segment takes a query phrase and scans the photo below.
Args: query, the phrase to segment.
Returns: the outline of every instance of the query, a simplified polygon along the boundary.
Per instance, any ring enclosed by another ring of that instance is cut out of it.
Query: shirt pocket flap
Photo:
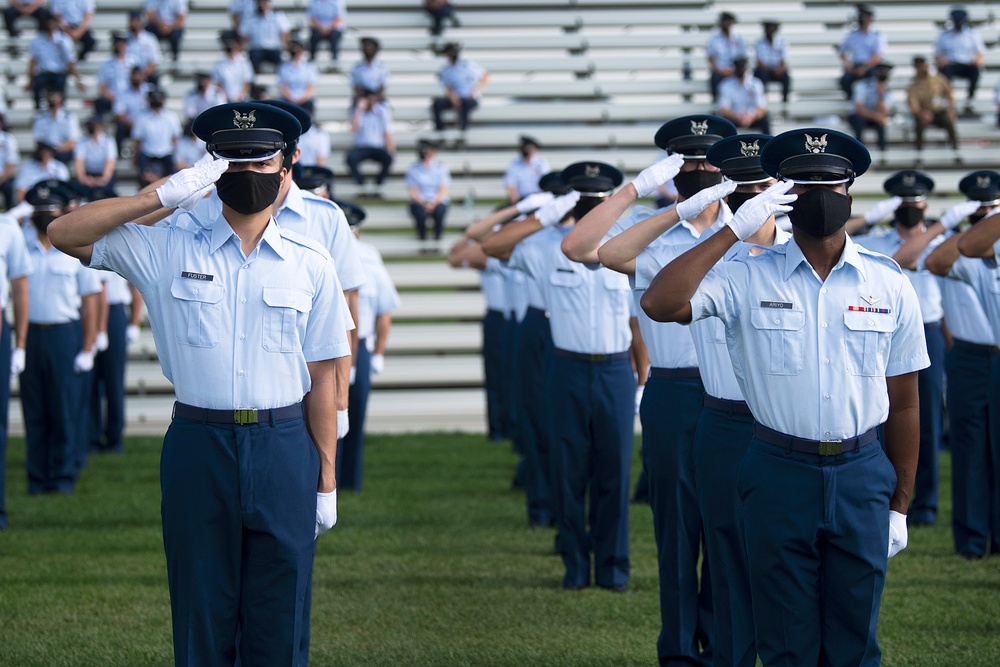
[[[205,303],[217,303],[222,299],[224,292],[223,286],[205,281],[201,281],[185,278],[174,278],[171,283],[170,293],[172,297],[186,301],[195,301]]]
[[[550,275],[550,283],[556,286],[565,287],[574,287],[579,286],[582,282],[582,278],[577,272],[569,270],[555,270]]]
[[[858,311],[846,311],[844,314],[844,322],[846,327],[853,331],[868,331],[884,333],[890,333],[896,330],[896,324],[895,319],[887,314],[879,313],[870,313]]]
[[[804,311],[789,309],[777,309],[754,307],[751,311],[751,324],[755,329],[766,330],[801,330],[804,325]]]
[[[309,293],[301,289],[282,287],[263,287],[263,299],[266,304],[271,307],[292,308],[300,312],[310,312],[312,305],[312,299]]]
[[[609,290],[617,290],[626,291],[630,289],[628,278],[626,275],[609,269],[604,269],[603,281],[604,287]]]

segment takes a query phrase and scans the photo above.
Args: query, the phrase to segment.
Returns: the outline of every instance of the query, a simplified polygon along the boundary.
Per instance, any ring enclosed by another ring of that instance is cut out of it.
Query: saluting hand
[[[572,191],[567,194],[555,198],[543,206],[535,212],[534,216],[543,227],[552,226],[558,224],[569,211],[574,208],[580,197],[580,192]]]
[[[977,210],[982,207],[981,202],[975,201],[967,201],[958,204],[948,209],[941,217],[939,221],[946,230],[952,230],[958,226],[962,221]]]
[[[737,187],[737,183],[728,179],[704,189],[696,193],[691,197],[677,204],[676,209],[679,219],[690,220],[696,217],[708,207],[734,191]]]
[[[863,217],[866,223],[870,225],[875,223],[895,212],[902,202],[902,197],[895,196],[878,202],[865,212]]]
[[[537,192],[526,196],[516,203],[516,210],[522,214],[527,214],[540,208],[554,199],[555,195],[550,192]]]
[[[683,156],[679,154],[671,154],[643,170],[632,182],[638,197],[646,197],[662,185],[674,178],[679,172],[684,160]]]
[[[182,170],[176,173],[160,186],[155,191],[161,203],[164,208],[173,208],[193,202],[192,206],[206,194],[230,164],[227,160],[213,159],[203,163],[200,161],[191,167]]]
[[[777,213],[784,213],[792,210],[789,204],[797,199],[797,195],[787,193],[795,184],[791,181],[779,181],[763,192],[750,199],[741,206],[728,224],[734,233],[741,241],[747,239],[759,230],[767,219]]]

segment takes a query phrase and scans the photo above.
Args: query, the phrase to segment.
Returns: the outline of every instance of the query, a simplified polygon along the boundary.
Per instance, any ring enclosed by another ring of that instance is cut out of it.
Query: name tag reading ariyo
[[[181,277],[191,279],[202,281],[208,281],[210,282],[214,280],[214,275],[208,274],[199,273],[187,271],[182,271]]]
[[[760,308],[779,309],[792,309],[794,305],[790,302],[770,301],[760,301]]]

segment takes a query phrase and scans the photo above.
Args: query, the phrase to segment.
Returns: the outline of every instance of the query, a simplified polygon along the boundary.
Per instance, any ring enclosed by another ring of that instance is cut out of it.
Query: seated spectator
[[[76,145],[74,153],[74,179],[87,199],[92,200],[117,196],[115,192],[115,169],[117,161],[117,149],[114,141],[105,131],[104,125],[99,118],[95,117],[86,122],[86,137]]]
[[[447,109],[454,109],[458,117],[458,128],[463,131],[467,129],[471,111],[478,107],[481,97],[481,92],[488,82],[490,73],[473,61],[460,58],[461,48],[457,43],[448,43],[438,53],[447,56],[449,63],[438,72],[440,82],[445,92],[445,97],[435,98],[432,103],[432,111],[435,129],[439,131],[445,129],[441,114]]]
[[[853,111],[848,118],[856,138],[863,143],[863,132],[866,128],[875,130],[879,151],[885,151],[887,146],[886,139],[886,125],[890,115],[892,104],[892,97],[888,85],[889,73],[892,66],[886,63],[881,63],[873,69],[873,77],[860,80],[855,83],[852,97]]]
[[[53,15],[45,12],[41,19],[43,30],[36,35],[29,46],[28,81],[24,90],[33,92],[35,108],[40,108],[41,99],[49,90],[57,90],[65,95],[67,75],[72,75],[76,82],[77,88],[82,91],[83,87],[76,65],[76,54],[71,39],[59,29],[59,20]]]
[[[184,118],[191,119],[197,117],[201,112],[207,109],[228,102],[225,93],[213,83],[211,75],[205,72],[196,72],[195,77],[195,88],[185,96],[182,107]]]
[[[446,166],[437,160],[438,143],[420,139],[418,146],[418,161],[409,168],[406,175],[406,183],[408,190],[410,212],[416,226],[417,236],[421,241],[426,240],[427,230],[427,218],[431,217],[434,224],[434,239],[439,240],[442,234],[449,201],[450,173]]]
[[[520,157],[512,161],[506,170],[504,180],[508,202],[517,202],[526,196],[540,191],[539,182],[540,178],[551,171],[550,165],[546,159],[538,154],[540,145],[537,139],[526,135],[520,137],[519,142]]]
[[[251,16],[256,11],[256,4],[255,0],[230,0],[229,5],[229,11],[233,32],[238,33],[241,26],[247,17]]]
[[[318,123],[312,122],[310,128],[299,137],[298,144],[300,154],[298,164],[302,166],[324,166],[328,163],[331,149],[331,143],[329,135],[321,129]]]
[[[925,129],[929,126],[939,127],[946,130],[951,148],[957,151],[958,143],[955,122],[956,113],[952,89],[946,78],[939,74],[931,74],[926,58],[918,56],[913,59],[915,77],[907,91],[907,101],[915,122],[915,146],[918,151],[922,150],[924,145],[923,141]]]
[[[348,152],[345,159],[355,183],[363,187],[365,182],[360,170],[360,164],[365,161],[375,161],[381,165],[381,169],[375,181],[376,188],[373,194],[381,196],[380,189],[391,167],[395,152],[394,138],[392,132],[392,117],[388,105],[380,100],[379,92],[373,90],[365,92],[358,100],[352,116],[351,127],[353,135],[352,147]],[[369,192],[363,188],[364,194]]]
[[[377,56],[380,49],[380,44],[376,39],[369,37],[363,37],[360,41],[360,48],[363,58],[353,66],[350,76],[350,82],[352,90],[352,108],[363,91],[376,91],[380,99],[384,99],[389,79],[389,71]]]
[[[967,11],[957,8],[950,11],[951,27],[941,32],[935,43],[934,54],[937,67],[940,74],[950,81],[954,78],[968,79],[968,94],[964,115],[975,115],[972,105],[983,68],[985,53],[985,45],[982,38],[969,24]]]
[[[319,45],[325,42],[329,45],[332,60],[335,64],[339,58],[339,47],[341,38],[346,25],[346,5],[345,0],[310,0],[307,11],[310,29],[309,49],[310,55],[310,60],[315,60]]]
[[[9,0],[8,5],[4,12],[4,17],[6,28],[11,38],[17,38],[20,34],[20,30],[16,27],[17,20],[22,17],[29,16],[35,19],[39,31],[43,30],[41,19],[47,12],[45,5],[45,0]]]
[[[51,178],[67,182],[70,178],[70,172],[66,165],[55,159],[55,152],[54,148],[43,143],[37,143],[31,159],[23,165],[15,180],[14,186],[16,202],[23,201],[27,191],[40,181]]]
[[[250,87],[254,78],[254,71],[249,60],[243,52],[242,45],[239,39],[226,36],[223,40],[223,46],[226,56],[215,63],[212,75],[213,82],[221,88],[229,102],[240,102],[247,99]]]
[[[76,114],[66,109],[64,105],[64,95],[55,89],[47,94],[47,109],[37,115],[33,123],[33,136],[36,142],[47,144],[55,149],[57,159],[62,162],[68,164],[72,161],[76,144],[80,137],[80,125]]]
[[[116,141],[120,156],[133,155],[125,150],[124,143],[131,135],[135,121],[148,107],[148,94],[153,88],[145,79],[143,70],[135,66],[130,73],[130,83],[129,88],[119,95],[114,106],[114,111],[116,122]]]
[[[60,28],[78,47],[78,60],[85,60],[87,55],[96,47],[96,41],[92,34],[90,27],[95,11],[95,0],[51,0],[50,11],[58,18]]]
[[[174,168],[178,171],[194,165],[200,159],[206,155],[206,143],[194,134],[192,129],[193,119],[188,119],[182,127],[182,134],[177,143],[174,153]]]
[[[762,23],[764,34],[755,44],[756,65],[754,74],[765,86],[769,83],[776,82],[781,84],[783,102],[788,103],[791,84],[791,80],[787,68],[788,46],[787,42],[783,37],[776,35],[781,25],[774,21],[766,21]]]
[[[188,9],[188,0],[146,0],[146,30],[160,40],[165,40],[169,43],[173,61],[177,62],[179,57],[180,45],[183,35]]]
[[[844,71],[839,84],[848,100],[852,98],[852,86],[857,80],[871,78],[874,69],[885,57],[887,41],[884,35],[873,26],[874,11],[867,5],[857,5],[857,27],[845,37],[838,50]]]
[[[258,84],[251,84],[249,90],[249,101],[260,101],[270,99],[270,94],[267,86]]]
[[[298,105],[312,114],[314,109],[314,98],[319,80],[319,72],[313,63],[305,57],[305,48],[303,43],[296,39],[289,41],[290,59],[279,66],[277,78],[278,89],[281,99]]]
[[[749,71],[747,59],[741,57],[733,61],[733,76],[724,79],[719,87],[718,115],[729,120],[740,129],[755,129],[763,134],[770,134],[770,122],[767,110],[767,101],[763,83]]]
[[[0,115],[0,194],[3,198],[3,210],[7,210],[15,204],[14,182],[18,165],[20,160],[18,143],[14,135],[8,132],[6,126],[6,119],[4,115]]]
[[[281,65],[281,52],[288,47],[289,39],[290,23],[283,12],[273,12],[271,0],[257,0],[256,12],[241,23],[240,35],[246,42],[250,59],[254,72],[258,74],[262,71],[261,66],[265,63],[269,63],[276,69]]]
[[[717,102],[718,94],[718,87],[722,80],[733,75],[733,61],[737,58],[746,58],[748,54],[744,38],[732,30],[737,20],[732,13],[723,12],[719,15],[718,24],[718,29],[710,38],[706,48],[706,53],[710,71],[710,77],[709,84],[713,102]]]
[[[440,36],[443,32],[444,21],[447,19],[451,22],[453,28],[460,28],[460,22],[454,12],[453,0],[423,0],[423,6],[426,12],[431,17],[431,24],[429,31],[432,36]]]
[[[113,109],[116,98],[129,87],[130,73],[134,65],[133,60],[129,56],[126,48],[128,37],[122,33],[114,32],[112,36],[112,53],[100,66],[97,73],[98,91],[98,96],[94,101],[94,110],[96,115],[102,119],[109,115]]]
[[[143,187],[163,177],[175,173],[173,156],[175,145],[181,134],[181,127],[176,113],[165,108],[165,94],[159,90],[153,90],[148,93],[149,108],[136,119],[132,129],[132,138],[135,142],[135,163],[139,172],[139,185]]]
[[[127,53],[131,60],[133,65],[142,69],[145,80],[154,86],[158,84],[159,76],[158,68],[161,61],[161,54],[157,37],[143,29],[143,14],[138,11],[129,12],[129,36],[126,46]]]

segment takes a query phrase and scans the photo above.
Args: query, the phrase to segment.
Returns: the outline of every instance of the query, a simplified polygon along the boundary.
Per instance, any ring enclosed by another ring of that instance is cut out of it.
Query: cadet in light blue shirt
[[[729,12],[721,12],[718,21],[719,29],[712,34],[706,46],[706,54],[710,71],[710,90],[714,103],[717,99],[719,85],[723,79],[733,74],[733,63],[738,58],[746,58],[748,54],[744,38],[740,35],[732,32],[732,28],[736,21],[735,16]]]
[[[114,190],[115,182],[115,168],[118,157],[115,141],[105,132],[103,124],[96,118],[92,118],[86,123],[87,137],[78,143],[74,151],[74,179],[87,199],[97,199],[112,196],[117,196]]]
[[[304,44],[297,40],[292,40],[289,47],[290,59],[279,66],[277,79],[279,92],[282,98],[301,107],[312,114],[314,109],[314,98],[319,80],[319,74],[315,65],[305,58]]]
[[[886,131],[892,108],[892,94],[888,82],[891,65],[881,64],[874,67],[873,76],[860,80],[854,84],[852,96],[853,111],[847,118],[857,139],[862,142],[864,129],[873,129],[876,133],[878,149],[885,152],[887,146]]]
[[[847,34],[838,49],[844,72],[840,81],[840,85],[847,98],[851,100],[851,90],[855,81],[870,77],[876,65],[880,63],[885,56],[887,48],[886,36],[873,27],[874,13],[871,7],[866,5],[857,5],[857,28]]]
[[[766,20],[761,23],[765,34],[756,41],[754,47],[756,63],[754,71],[754,76],[761,80],[765,85],[771,82],[780,82],[782,87],[782,101],[787,104],[791,87],[791,80],[788,70],[788,45],[785,39],[777,34],[780,24],[776,21]]]
[[[99,93],[94,103],[95,114],[103,118],[112,111],[114,103],[118,96],[128,89],[131,70],[136,64],[126,50],[127,36],[120,33],[113,33],[112,42],[112,53],[99,67],[97,74],[98,88]]]
[[[158,66],[162,59],[158,38],[143,29],[143,13],[138,11],[132,11],[129,15],[129,34],[126,49],[135,66],[141,68],[145,76],[145,80],[154,85],[158,82]]]
[[[444,130],[442,114],[446,109],[454,109],[458,117],[458,128],[464,131],[468,126],[470,113],[479,105],[482,90],[489,81],[489,73],[475,62],[460,58],[461,47],[456,43],[449,43],[440,49],[439,53],[446,56],[450,63],[439,71],[438,76],[445,93],[445,97],[434,98],[432,102],[432,113],[436,131]]]
[[[14,182],[15,197],[18,202],[23,201],[26,194],[34,185],[40,181],[51,178],[60,181],[70,181],[70,172],[66,165],[55,159],[55,148],[42,143],[38,143],[33,154],[33,159],[23,164]]]
[[[346,0],[310,0],[307,10],[310,28],[310,60],[315,60],[319,45],[324,42],[328,42],[331,52],[331,59],[336,62],[339,57],[339,46],[341,37],[346,26]]]
[[[356,63],[351,71],[350,82],[355,100],[366,90],[377,91],[380,100],[384,98],[386,88],[389,82],[389,70],[377,56],[380,46],[379,42],[371,37],[362,37],[360,43],[363,59]]]
[[[148,93],[149,109],[139,115],[132,128],[131,137],[136,143],[136,165],[139,170],[139,183],[143,186],[175,172],[173,160],[174,147],[181,134],[179,118],[175,112],[165,108],[165,96],[161,90],[153,90]]]
[[[96,10],[95,0],[52,0],[50,4],[50,11],[60,19],[60,29],[66,33],[74,43],[79,45],[78,60],[84,60],[89,52],[93,50],[96,45],[96,41],[90,29],[90,25]]]
[[[444,220],[450,200],[449,195],[451,176],[447,167],[437,159],[438,144],[427,140],[419,140],[418,145],[418,161],[407,170],[406,177],[409,199],[409,208],[415,224],[418,238],[422,241],[426,239],[428,215],[432,217],[434,225],[434,240],[440,239],[444,226]]]
[[[967,79],[969,83],[966,111],[971,112],[971,104],[975,96],[985,57],[985,45],[979,33],[969,25],[967,12],[963,9],[957,8],[950,12],[952,26],[942,31],[935,42],[934,51],[935,62],[940,73],[950,81],[955,77]]]
[[[375,161],[382,167],[375,180],[376,186],[382,185],[387,177],[395,156],[395,145],[392,130],[392,114],[388,105],[379,101],[378,91],[364,91],[364,95],[357,100],[352,114],[351,127],[354,134],[352,146],[345,157],[345,161],[356,184],[364,185],[364,178],[360,170],[360,164],[365,161]]]
[[[40,24],[40,31],[31,42],[28,52],[30,57],[28,65],[26,91],[32,91],[36,109],[40,108],[42,94],[54,90],[65,94],[67,75],[73,75],[78,89],[82,89],[82,85],[76,64],[77,56],[71,39],[59,29],[59,19],[51,14],[46,14]]]
[[[48,109],[44,112],[37,115],[33,123],[32,132],[36,142],[44,143],[54,147],[56,151],[56,158],[65,163],[69,163],[73,157],[73,152],[77,142],[80,138],[81,132],[79,121],[75,113],[68,110],[64,107],[63,93],[53,89],[47,95]]]
[[[519,148],[521,155],[510,163],[505,173],[504,180],[508,201],[516,202],[531,194],[540,191],[539,184],[541,177],[550,172],[550,166],[548,160],[537,154],[541,144],[533,137],[524,135],[519,138]]]
[[[216,62],[212,74],[213,81],[221,87],[230,102],[243,101],[248,95],[250,86],[254,78],[254,70],[249,60],[243,52],[242,47],[238,39],[227,39],[224,43],[225,57]]]
[[[734,74],[721,82],[719,88],[718,115],[725,118],[741,129],[756,129],[763,134],[770,134],[770,120],[767,111],[767,99],[763,83],[749,72],[747,58],[739,58],[734,61]]]
[[[167,40],[170,46],[173,60],[177,61],[179,57],[180,45],[183,36],[188,10],[188,0],[146,0],[145,6],[147,23],[146,30],[160,40]]]
[[[842,228],[851,214],[847,186],[870,166],[870,155],[861,143],[835,130],[808,128],[775,136],[761,151],[761,165],[770,176],[787,180],[742,204],[730,224],[667,265],[655,278],[641,300],[644,309],[653,319],[686,322],[714,316],[723,320],[734,369],[757,425],[739,474],[738,491],[742,501],[758,654],[763,663],[878,665],[881,653],[875,635],[888,558],[907,545],[905,514],[918,454],[917,371],[929,366],[919,308],[912,286],[894,261],[856,246]],[[718,264],[735,242],[753,235],[770,215],[787,210],[793,226],[793,239],[785,244]],[[885,422],[886,443],[879,447],[877,426]],[[830,581],[855,582],[850,586],[827,586]]]
[[[289,20],[283,12],[273,12],[271,0],[257,0],[257,11],[240,23],[239,34],[247,41],[249,57],[255,73],[259,74],[263,63],[268,62],[276,68],[281,65],[281,52],[287,46],[291,27]]]

